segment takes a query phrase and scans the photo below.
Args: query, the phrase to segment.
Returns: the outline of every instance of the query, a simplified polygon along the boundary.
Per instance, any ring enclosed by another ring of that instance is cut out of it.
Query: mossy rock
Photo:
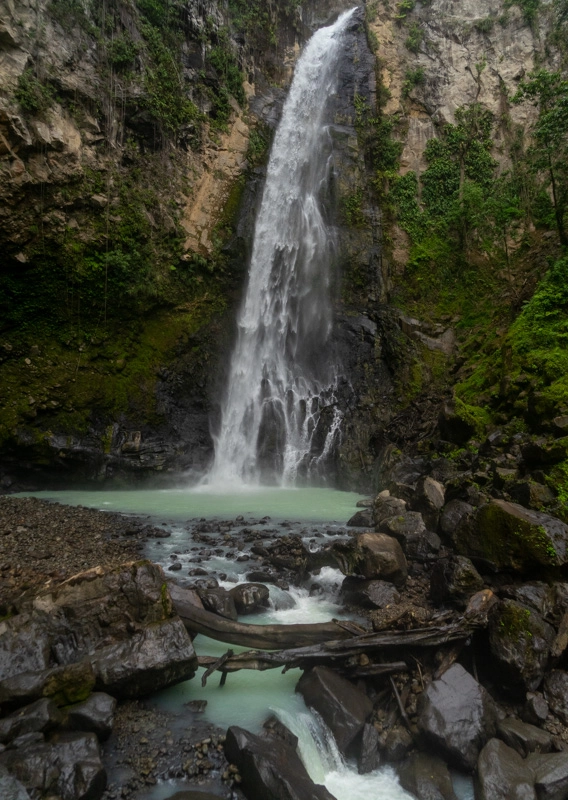
[[[452,536],[454,546],[459,554],[484,561],[495,570],[510,570],[520,573],[525,573],[538,567],[558,567],[568,562],[568,525],[556,518],[544,513],[527,509],[517,504],[501,500],[494,500],[480,507],[475,514],[464,519]]]
[[[554,639],[555,631],[536,612],[513,600],[503,600],[492,610],[489,623],[489,641],[492,660],[503,684],[509,691],[522,696],[528,691],[535,691],[542,681],[549,658],[551,645]]]

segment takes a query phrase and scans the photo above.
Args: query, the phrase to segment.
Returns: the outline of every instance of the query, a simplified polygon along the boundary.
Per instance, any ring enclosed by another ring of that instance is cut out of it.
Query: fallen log
[[[412,648],[435,647],[458,641],[464,641],[470,637],[474,629],[472,625],[453,624],[438,627],[415,629],[407,631],[377,632],[354,636],[347,640],[332,640],[323,643],[271,652],[252,650],[219,659],[205,656],[199,657],[198,665],[208,667],[208,671],[212,672],[217,668],[222,672],[232,672],[242,669],[252,669],[262,671],[281,667],[285,669],[298,668],[306,669],[317,664],[345,665],[351,659],[359,657],[363,653],[375,653]],[[399,661],[394,664],[380,664],[383,674],[407,668],[405,662]]]
[[[201,634],[225,643],[264,650],[277,650],[283,648],[314,645],[335,639],[351,639],[354,631],[343,623],[332,622],[312,624],[276,625],[255,625],[236,622],[207,611],[195,605],[194,593],[175,584],[171,583],[168,588],[176,612],[189,632]]]

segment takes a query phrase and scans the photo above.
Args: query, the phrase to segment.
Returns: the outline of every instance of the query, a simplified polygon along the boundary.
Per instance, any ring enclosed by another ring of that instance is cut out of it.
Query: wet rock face
[[[446,559],[441,559],[435,563],[431,574],[430,595],[433,602],[438,605],[448,601],[455,604],[460,608],[465,608],[470,597],[483,588],[483,580],[470,560],[462,556],[456,556]]]
[[[547,514],[530,510],[519,505],[502,500],[494,500],[480,507],[474,514],[463,518],[461,522],[451,536],[456,550],[459,554],[482,560],[496,570],[510,570],[516,573],[525,573],[538,567],[553,567],[565,564],[568,558],[568,526],[560,520]]]
[[[296,688],[302,695],[307,705],[314,709],[320,714],[331,731],[341,752],[346,756],[360,736],[373,708],[371,700],[352,684],[327,667],[315,667],[314,669],[303,674]]]
[[[18,706],[42,696],[66,698],[67,703],[85,699],[94,686],[119,697],[129,697],[147,693],[194,675],[197,661],[191,641],[180,619],[175,617],[162,570],[155,565],[142,561],[106,571],[98,567],[76,576],[52,590],[41,592],[24,607],[20,613],[3,623],[0,633],[0,701]]]
[[[552,670],[546,677],[544,685],[544,695],[550,707],[565,725],[568,725],[568,672],[561,670]]]
[[[491,656],[504,686],[513,692],[521,695],[538,688],[543,679],[550,655],[550,650],[555,634],[554,629],[549,625],[534,611],[512,600],[504,600],[496,605],[491,612],[489,622],[489,640]]]
[[[449,762],[459,769],[471,772],[475,767],[478,755],[485,742],[495,733],[496,719],[496,710],[493,702],[483,687],[460,665],[454,664],[441,678],[432,682],[427,688],[422,696],[419,707],[419,727],[429,748],[434,747],[447,758]]]
[[[477,789],[476,796],[483,800],[536,800],[537,796],[534,787],[534,778],[532,770],[517,752],[498,739],[491,739],[483,749],[479,758],[477,773]]]
[[[438,757],[423,753],[414,753],[399,766],[397,770],[401,786],[419,800],[457,800],[453,787],[451,777],[447,765]]]
[[[228,761],[237,766],[243,780],[242,785],[248,800],[266,800],[269,796],[280,800],[335,800],[324,786],[313,783],[294,748],[281,739],[274,738],[264,739],[236,726],[228,728],[225,744],[225,753]]]

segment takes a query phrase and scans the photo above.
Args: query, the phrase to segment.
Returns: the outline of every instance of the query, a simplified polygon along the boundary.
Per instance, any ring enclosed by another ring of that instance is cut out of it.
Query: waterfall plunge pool
[[[191,559],[192,549],[204,543],[193,543],[188,522],[200,520],[233,520],[243,516],[241,524],[261,530],[270,527],[273,536],[292,532],[300,534],[308,544],[342,533],[347,520],[355,511],[360,495],[328,489],[282,489],[250,487],[226,493],[208,487],[192,489],[150,490],[51,491],[37,492],[33,496],[70,505],[80,505],[101,510],[149,517],[154,524],[164,524],[171,536],[159,542],[148,540],[145,555],[168,569],[174,551],[182,561]],[[258,733],[266,717],[274,713],[298,735],[302,757],[313,780],[324,783],[337,800],[368,800],[412,800],[411,796],[401,788],[391,767],[387,767],[369,775],[359,776],[355,767],[344,763],[324,727],[307,709],[301,696],[294,692],[300,671],[292,670],[282,676],[278,670],[261,673],[244,671],[230,675],[223,688],[214,674],[205,688],[201,688],[201,669],[194,679],[158,693],[152,700],[158,707],[175,715],[183,725],[184,704],[194,700],[207,700],[205,719],[223,729],[236,724]],[[337,571],[327,568],[316,578],[324,590],[323,594],[310,596],[308,587],[292,587],[288,593],[293,602],[274,606],[262,614],[247,617],[242,620],[258,624],[325,621],[342,615],[337,591],[343,577]],[[230,573],[227,581],[220,581],[221,585],[232,586],[245,580],[246,564],[239,564],[224,554],[213,553],[199,564],[213,574]],[[187,784],[168,782],[136,794],[136,800],[162,800],[185,788]],[[194,643],[199,654],[220,655],[226,651],[226,645],[199,635]],[[470,778],[455,775],[454,786],[458,800],[474,800]],[[279,590],[270,585],[273,602],[278,600]]]

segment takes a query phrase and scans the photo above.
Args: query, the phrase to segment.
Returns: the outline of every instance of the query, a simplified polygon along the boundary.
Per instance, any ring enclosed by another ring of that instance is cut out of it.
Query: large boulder
[[[435,749],[452,764],[457,768],[470,772],[475,768],[479,752],[489,738],[495,735],[497,715],[494,704],[487,692],[461,665],[455,664],[440,678],[432,682],[426,689],[420,698],[418,724],[427,744]]]
[[[331,551],[342,572],[347,576],[358,575],[368,579],[380,579],[388,581],[398,586],[402,586],[406,583],[407,571],[407,562],[399,542],[394,538],[383,533],[366,532],[358,535],[355,540],[345,543],[336,543],[332,546]]]
[[[538,566],[547,567],[560,566],[568,562],[568,525],[558,519],[547,514],[527,509],[520,505],[502,500],[494,500],[482,506],[474,513],[464,517],[451,536],[455,548],[458,553],[474,559],[479,559],[495,570],[510,570],[521,574],[533,570]]]
[[[224,588],[217,586],[211,587],[198,587],[197,592],[206,610],[233,621],[238,620],[238,615],[237,610],[233,596]]]
[[[242,780],[242,786],[248,800],[327,800],[335,800],[325,787],[314,783],[309,776],[295,749],[282,740],[273,738],[264,739],[236,726],[228,728],[224,749],[227,760],[238,767]]]
[[[527,756],[531,753],[548,753],[555,749],[552,735],[543,729],[521,721],[513,717],[510,717],[503,720],[498,723],[498,737],[504,741],[507,745],[517,751],[523,758]]]
[[[232,588],[229,593],[234,602],[237,613],[245,615],[259,611],[268,607],[270,595],[269,589],[265,585],[257,583],[244,583]]]
[[[375,499],[373,508],[374,520],[377,530],[381,523],[386,519],[393,516],[397,516],[404,513],[407,509],[407,504],[405,500],[392,496],[389,490],[383,490]]]
[[[503,686],[513,693],[524,695],[527,691],[533,691],[538,688],[544,676],[549,659],[551,647],[555,637],[554,629],[534,611],[513,600],[504,600],[494,605],[489,618],[489,641],[491,656]]]
[[[93,733],[81,734],[70,733],[57,735],[48,743],[35,743],[0,753],[0,769],[3,765],[16,779],[22,783],[33,797],[56,796],[64,800],[98,800],[102,795],[106,786],[106,774],[101,762],[99,745],[96,737]]]
[[[0,744],[5,744],[22,735],[34,732],[45,732],[58,726],[64,716],[53,700],[42,698],[12,713],[0,720]]]
[[[533,771],[517,752],[498,739],[491,739],[481,751],[477,767],[477,787],[476,796],[477,800],[536,800],[537,796],[534,787],[534,778]]]
[[[562,721],[564,725],[568,725],[568,672],[556,669],[549,672],[546,676],[544,683],[544,694],[550,708],[557,717]]]
[[[444,761],[437,757],[426,753],[415,752],[398,766],[397,770],[401,786],[419,800],[457,800],[448,768]]]
[[[416,492],[413,498],[412,507],[421,513],[429,529],[433,530],[437,530],[440,513],[445,503],[445,490],[442,483],[429,476],[424,476],[418,482],[416,488]]]
[[[454,556],[446,559],[440,559],[435,563],[431,573],[430,584],[430,596],[433,602],[438,605],[447,602],[451,602],[461,608],[465,608],[471,596],[483,588],[483,580],[470,560],[463,556]]]
[[[94,687],[118,697],[130,697],[152,692],[176,682],[193,677],[198,663],[190,638],[181,621],[174,613],[163,571],[146,560],[107,570],[98,567],[82,573],[55,587],[41,593],[24,604],[20,613],[0,624],[0,702],[10,705],[20,705],[43,696],[69,703],[85,700]]]
[[[415,511],[410,511],[385,519],[379,526],[381,531],[397,539],[401,545],[404,553],[409,558],[416,560],[428,560],[439,551],[441,544],[440,539],[436,533],[427,530],[422,515]]]
[[[388,606],[397,604],[400,600],[401,596],[393,584],[379,580],[367,580],[356,577],[346,577],[343,582],[341,588],[341,593],[345,602],[348,604],[374,609],[382,609]]]
[[[65,729],[95,733],[101,741],[107,738],[111,733],[114,721],[114,716],[117,704],[116,699],[107,694],[100,692],[94,692],[86,701],[70,706],[66,709],[67,714],[64,724]]]
[[[568,752],[563,751],[558,753],[540,754],[531,754],[526,761],[533,774],[536,793],[539,800],[565,800],[568,796]]]
[[[301,693],[307,705],[317,711],[331,731],[341,752],[346,756],[358,742],[366,722],[373,709],[373,703],[361,690],[329,668],[320,666],[304,673],[297,684],[296,691]]]
[[[460,499],[452,499],[442,509],[439,520],[439,530],[442,535],[450,538],[464,517],[466,517],[474,512],[474,506]]]
[[[29,794],[23,784],[14,777],[0,764],[0,798],[9,798],[9,800],[30,800]]]
[[[347,521],[347,527],[351,527],[372,528],[374,523],[373,509],[365,509],[357,512]]]

